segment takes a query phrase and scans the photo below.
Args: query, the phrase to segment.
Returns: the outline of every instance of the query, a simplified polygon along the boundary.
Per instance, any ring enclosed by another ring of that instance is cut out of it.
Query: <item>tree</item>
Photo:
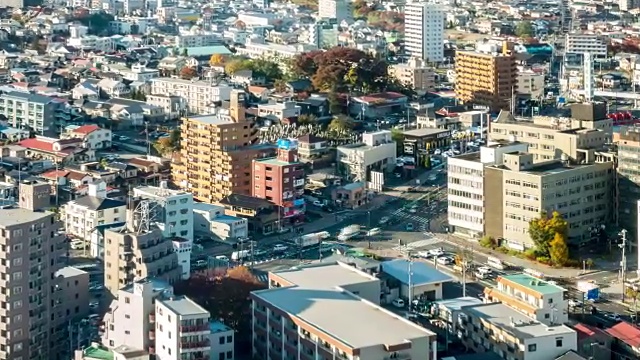
[[[529,38],[534,36],[535,35],[535,31],[533,26],[531,22],[529,21],[522,21],[517,24],[515,31],[515,33],[518,37],[523,38]]]
[[[278,93],[284,93],[288,91],[287,83],[283,80],[281,79],[279,79],[274,82],[274,90]]]
[[[218,54],[214,54],[210,57],[209,64],[212,66],[219,66],[223,64],[224,64],[224,58],[222,55]]]
[[[424,156],[424,166],[426,169],[430,169],[431,167],[431,162],[430,157],[428,154]]]
[[[233,59],[225,63],[225,73],[232,75],[236,73],[237,71],[253,69],[252,68],[251,60],[242,58],[236,58],[238,59]]]
[[[91,15],[71,20],[75,20],[79,21],[83,25],[88,27],[89,34],[99,34],[106,33],[108,29],[110,22],[114,20],[114,16],[105,12],[99,12]]]
[[[166,154],[171,153],[174,149],[171,143],[171,142],[170,138],[166,137],[165,137],[158,139],[153,145],[153,147],[161,154]]]
[[[550,218],[544,212],[540,217],[530,221],[528,232],[537,249],[539,256],[548,257],[550,256],[550,242],[555,238],[556,233],[560,233],[563,237],[566,237],[568,223],[563,219],[561,214],[557,212],[554,212]]]
[[[180,77],[188,80],[198,76],[196,69],[191,67],[185,67],[181,69],[180,73]]]
[[[353,125],[354,125],[351,119],[346,116],[335,116],[331,122],[328,127],[329,131],[338,133],[353,129]]]
[[[304,114],[299,116],[297,121],[299,125],[314,124],[318,121],[317,117],[311,114]]]
[[[227,325],[236,331],[236,342],[239,349],[250,348],[251,334],[251,309],[249,296],[251,292],[267,288],[246,268],[241,266],[230,269],[206,272],[192,275],[189,279],[174,284],[174,292],[178,295],[183,295],[187,296],[211,313],[211,319],[219,319]]]
[[[551,261],[555,266],[564,266],[569,259],[569,252],[564,235],[562,233],[556,232],[553,239],[549,245],[549,253]]]
[[[482,247],[489,248],[493,248],[496,246],[496,242],[495,241],[492,237],[488,236],[484,236],[480,239],[479,243]]]
[[[283,75],[278,63],[263,59],[260,58],[258,59],[249,60],[249,69],[252,70],[255,75],[260,76],[264,76],[268,81],[280,79],[284,76]]]
[[[182,55],[183,57],[187,57],[189,56],[188,53],[188,49],[186,48],[185,47],[182,51]]]
[[[339,100],[337,93],[334,91],[330,91],[327,97],[327,101],[328,99],[330,113],[334,115],[340,114],[342,111],[342,107]]]
[[[176,150],[180,149],[181,133],[179,129],[176,129],[172,130],[169,137],[169,141],[171,146],[174,150]]]

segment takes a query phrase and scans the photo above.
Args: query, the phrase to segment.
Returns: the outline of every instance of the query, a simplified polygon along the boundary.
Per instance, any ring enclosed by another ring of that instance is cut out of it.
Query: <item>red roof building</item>
[[[81,126],[71,131],[74,133],[80,134],[87,135],[95,131],[100,129],[101,128],[97,125],[83,125],[85,126]]]
[[[627,322],[623,321],[610,328],[606,330],[607,333],[617,340],[619,346],[635,356],[640,357],[640,328]]]

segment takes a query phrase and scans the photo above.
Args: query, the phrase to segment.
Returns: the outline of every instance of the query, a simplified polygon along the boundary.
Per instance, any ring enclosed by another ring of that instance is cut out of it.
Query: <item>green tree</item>
[[[569,259],[569,252],[568,247],[566,243],[565,237],[562,233],[556,232],[553,239],[549,245],[549,256],[552,263],[556,266],[564,266]]]
[[[530,21],[522,21],[517,24],[515,31],[515,33],[518,37],[523,38],[528,38],[532,37],[536,34],[535,33],[533,25]]]
[[[340,115],[333,118],[331,122],[328,127],[329,131],[338,133],[339,132],[344,132],[344,131],[353,129],[353,125],[354,125],[352,121],[349,117]]]
[[[488,236],[484,236],[480,239],[479,244],[483,247],[488,248],[492,248],[496,245],[495,241],[492,237]]]
[[[242,58],[237,58],[229,60],[225,64],[225,73],[232,75],[239,71],[244,70],[252,70],[252,65],[251,60]]]
[[[336,115],[341,113],[342,111],[342,107],[341,105],[337,94],[336,91],[330,91],[327,97],[327,99],[329,103],[329,109],[331,113],[331,114]]]
[[[188,53],[188,49],[186,48],[185,47],[182,51],[182,56],[186,57],[189,56]]]
[[[181,139],[181,133],[179,129],[175,129],[171,131],[169,138],[170,145],[174,150],[178,150],[180,149]]]
[[[297,122],[301,125],[312,124],[316,124],[318,119],[317,118],[317,117],[311,114],[304,114],[299,116]]]
[[[534,219],[529,222],[529,227],[528,232],[532,241],[534,242],[539,256],[550,257],[550,245],[557,232],[566,238],[568,223],[563,219],[561,214],[557,212],[553,212],[552,216],[548,217],[545,212],[538,218]]]
[[[431,167],[431,162],[430,157],[428,154],[424,156],[424,166],[426,169],[430,169]]]
[[[263,76],[269,81],[281,79],[283,75],[278,63],[274,62],[264,59],[255,59],[249,61],[249,69],[253,71],[254,75]]]

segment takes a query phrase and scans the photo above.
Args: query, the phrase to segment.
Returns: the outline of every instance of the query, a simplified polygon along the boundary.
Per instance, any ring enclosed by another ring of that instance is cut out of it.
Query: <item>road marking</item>
[[[599,271],[587,274],[577,276],[574,278],[581,279],[579,278],[584,278],[600,274],[605,273],[609,273],[609,271],[603,270],[601,271]]]

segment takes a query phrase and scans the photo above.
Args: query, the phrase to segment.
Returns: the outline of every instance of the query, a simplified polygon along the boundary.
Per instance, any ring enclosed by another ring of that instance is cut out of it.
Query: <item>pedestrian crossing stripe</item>
[[[268,283],[268,275],[266,274],[259,274],[261,275],[256,275],[256,279],[260,282],[264,283]]]

